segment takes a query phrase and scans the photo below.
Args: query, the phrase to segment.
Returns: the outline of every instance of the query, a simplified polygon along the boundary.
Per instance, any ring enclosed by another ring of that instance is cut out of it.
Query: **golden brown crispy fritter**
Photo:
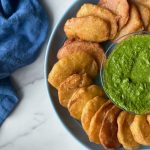
[[[57,58],[60,59],[61,59],[69,55],[72,55],[73,51],[74,52],[82,51],[87,53],[93,57],[97,63],[100,69],[102,61],[104,58],[105,60],[105,56],[104,51],[100,45],[101,44],[90,42],[78,40],[67,40],[62,47],[63,48],[60,48],[57,54]]]
[[[147,120],[150,125],[150,115],[147,115]]]
[[[147,116],[145,115],[136,115],[130,127],[131,131],[136,142],[144,145],[150,146],[150,125],[147,120]]]
[[[130,17],[127,24],[126,25],[119,33],[117,37],[118,38],[119,38],[127,34],[135,32],[142,30],[143,30],[143,23],[141,19],[140,15],[135,5],[133,4],[131,4],[130,9]]]
[[[98,110],[103,104],[107,102],[106,98],[105,97],[101,97],[97,96],[98,97],[95,97],[88,102],[87,103],[83,109],[81,117],[81,123],[83,128],[88,135],[88,131],[90,124],[92,118]]]
[[[86,75],[88,74],[74,74],[70,76],[69,76],[65,81],[61,83],[58,89],[58,93],[59,101],[62,106],[67,107],[69,101],[74,92],[79,88],[88,86],[92,84],[92,80]]]
[[[117,137],[118,126],[117,125],[117,118],[119,114],[121,111],[121,109],[117,108],[119,107],[114,106],[109,110],[108,110],[102,122],[102,123],[99,135],[100,141],[104,148],[107,149],[116,149],[120,144]]]
[[[84,52],[75,52],[77,53],[72,53],[72,55],[70,56],[68,56],[58,61],[53,67],[49,74],[48,79],[49,83],[56,88],[58,88],[61,83],[67,78],[71,75],[76,74],[74,73],[81,74],[87,73],[88,76],[93,78],[96,77],[96,76],[98,72],[98,68],[97,64],[93,58],[91,56]]]
[[[119,30],[123,28],[126,24],[128,20],[129,16],[129,5],[127,0],[100,0],[99,3],[101,6],[106,8],[110,10],[114,13],[120,17],[119,22]]]
[[[64,30],[68,38],[71,39],[76,38],[74,39],[79,39],[87,41],[96,42],[102,42],[108,40],[110,35],[110,26],[107,22],[100,18],[95,16],[88,16],[84,17],[74,18],[67,20],[66,24],[65,22]]]
[[[150,8],[150,0],[137,0],[135,1]]]
[[[150,23],[150,8],[148,8],[148,7],[144,5],[139,3],[135,0],[136,1],[133,1],[137,7],[141,16],[142,21],[143,21],[144,28],[147,29]]]
[[[137,3],[140,3],[141,5],[143,5],[147,7],[150,9],[150,0],[136,0]],[[150,31],[150,22],[147,29],[148,31]],[[147,14],[147,15],[149,15]],[[145,14],[146,15],[146,14]],[[145,17],[146,17],[146,16]]]
[[[106,102],[106,103],[102,105],[92,118],[90,124],[88,132],[89,139],[92,143],[93,142],[97,144],[101,144],[100,143],[99,135],[102,124],[102,122],[105,116],[107,111],[112,107],[113,107],[113,103],[112,103],[109,101]]]
[[[123,146],[126,150],[130,150],[138,148],[140,146],[134,139],[132,133],[130,129],[130,126],[134,119],[135,115],[131,114],[127,112],[124,111],[120,113],[117,120],[118,128],[117,136],[119,141]]]
[[[98,86],[96,85],[91,85],[91,86],[78,89],[72,96],[70,100],[69,101],[68,105],[68,109],[70,113],[70,115],[76,119],[81,120],[81,117],[83,109],[88,101],[97,96],[103,96],[104,94],[103,90]]]
[[[110,35],[110,39],[114,39],[117,33],[118,27],[118,23],[117,25],[118,19],[118,17],[110,11],[109,10],[97,5],[92,4],[88,3],[87,4],[83,4],[79,11],[78,10],[77,17],[91,16],[95,16],[100,17],[100,18],[105,20],[105,21],[110,23],[111,29]]]

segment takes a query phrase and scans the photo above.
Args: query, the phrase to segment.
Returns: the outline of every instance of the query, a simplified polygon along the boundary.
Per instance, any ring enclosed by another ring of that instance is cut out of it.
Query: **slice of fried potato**
[[[111,26],[110,39],[114,39],[116,35],[118,28],[118,23],[117,25],[118,19],[118,17],[110,11],[109,10],[104,8],[97,5],[92,4],[88,3],[83,5],[82,6],[78,12],[77,15],[77,17],[91,16],[95,16],[100,17],[100,18],[105,20],[105,21],[110,23]]]
[[[133,122],[132,123],[130,127],[131,131],[136,142],[144,145],[150,146],[150,125],[147,120],[147,116],[145,115],[136,115]]]
[[[88,102],[87,103],[83,109],[81,117],[81,123],[83,128],[88,135],[88,131],[90,124],[92,118],[98,110],[103,104],[107,102],[106,98],[97,96],[98,97],[95,97]]]
[[[124,111],[120,113],[117,120],[118,128],[117,136],[119,141],[123,146],[125,149],[130,150],[138,148],[140,146],[134,139],[130,129],[130,126],[134,119],[135,115],[131,114],[127,112]]]
[[[92,84],[92,80],[86,75],[88,74],[79,75],[81,74],[74,74],[70,76],[65,80],[65,81],[61,83],[58,89],[58,93],[59,101],[62,106],[67,107],[69,100],[75,91],[79,88],[88,86]]]
[[[60,59],[61,59],[67,56],[72,54],[73,52],[82,51],[87,53],[93,57],[97,63],[100,69],[101,64],[103,59],[105,59],[105,56],[104,51],[100,45],[101,44],[90,42],[78,40],[68,40],[63,44],[65,45],[61,48],[59,50],[57,54],[57,58]]]
[[[121,111],[122,110],[115,106],[114,106],[109,110],[108,110],[102,122],[101,128],[99,134],[100,141],[104,148],[107,149],[116,149],[120,144],[117,137],[118,126],[117,125],[117,118],[119,114]]]
[[[100,144],[99,135],[100,130],[102,125],[102,120],[103,122],[104,116],[105,116],[107,111],[112,107],[113,107],[113,103],[112,103],[109,101],[106,102],[106,103],[102,105],[92,118],[90,124],[88,132],[89,139],[92,143],[93,142],[97,144]]]
[[[98,68],[97,64],[93,58],[91,56],[84,52],[75,52],[77,53],[72,53],[72,55],[64,58],[58,61],[53,67],[49,74],[48,79],[49,83],[56,88],[58,88],[61,83],[67,78],[71,75],[76,73],[78,74],[82,74],[87,73],[88,76],[93,78],[94,77],[96,76],[98,72]]]
[[[67,20],[66,24],[65,22],[64,30],[68,38],[71,39],[76,38],[74,39],[79,39],[87,41],[96,42],[101,42],[105,41],[109,39],[110,31],[110,26],[107,22],[100,18],[95,16],[88,16],[84,17],[74,18]]]
[[[147,120],[150,125],[150,115],[147,115]]]
[[[135,1],[150,8],[150,0],[137,0]]]
[[[135,0],[136,1],[133,1],[137,7],[140,13],[143,23],[145,29],[147,29],[149,24],[150,24],[150,9],[146,6],[139,3]]]
[[[127,34],[135,32],[142,30],[143,30],[143,23],[140,17],[140,15],[135,5],[133,4],[131,4],[130,9],[130,17],[128,22],[124,28],[120,31],[117,37],[118,38],[119,38]]]
[[[101,6],[106,8],[110,10],[114,13],[120,17],[119,22],[119,30],[123,28],[127,22],[129,17],[129,5],[127,0],[100,0],[99,3]]]
[[[69,101],[68,105],[68,109],[70,113],[71,116],[78,120],[81,120],[81,117],[83,109],[88,101],[97,96],[104,96],[104,93],[102,89],[96,85],[92,85],[88,87],[81,88],[74,93]]]
[[[150,32],[150,23],[147,30]]]
[[[150,0],[136,0],[137,3],[141,3],[140,4],[145,6],[149,8],[150,10]],[[150,22],[147,29],[149,32],[150,30]],[[146,17],[145,15],[146,18],[148,14],[145,13]]]

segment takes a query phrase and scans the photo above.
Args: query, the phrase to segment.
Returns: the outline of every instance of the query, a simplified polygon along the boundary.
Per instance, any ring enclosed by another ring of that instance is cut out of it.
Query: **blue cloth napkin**
[[[37,0],[0,0],[0,126],[3,122],[12,111],[15,107],[19,101],[19,99],[16,94],[15,90],[11,82],[10,77],[11,73],[17,69],[33,62],[37,58],[40,49],[42,45],[46,38],[48,32],[49,24],[48,18],[46,13],[40,2]]]

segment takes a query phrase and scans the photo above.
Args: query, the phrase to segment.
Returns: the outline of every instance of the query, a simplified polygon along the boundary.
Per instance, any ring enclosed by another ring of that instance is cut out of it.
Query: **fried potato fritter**
[[[53,67],[49,74],[48,79],[49,83],[56,88],[58,88],[61,83],[67,78],[71,75],[76,74],[74,73],[81,74],[87,73],[88,76],[93,78],[97,75],[98,71],[98,67],[96,62],[95,61],[91,56],[84,52],[75,52],[77,53],[72,53],[72,55],[64,58],[58,61]]]
[[[100,69],[101,65],[101,64],[104,58],[105,61],[105,56],[104,51],[100,45],[101,44],[90,42],[78,40],[68,40],[63,44],[65,45],[61,47],[63,48],[60,48],[57,54],[57,58],[60,59],[61,59],[72,54],[74,52],[82,51],[87,53],[93,57],[97,63]]]
[[[147,120],[150,125],[150,115],[147,115]]]
[[[135,1],[150,8],[150,0],[137,0]]]
[[[68,105],[68,109],[70,113],[71,116],[78,120],[81,120],[81,117],[83,109],[88,101],[97,96],[104,96],[104,92],[103,91],[99,86],[95,85],[91,85],[91,86],[78,89],[72,96],[70,100],[69,101]]]
[[[142,4],[138,3],[136,0],[134,1],[133,1],[137,7],[141,16],[141,18],[143,22],[144,28],[147,29],[150,23],[150,9],[146,6]]]
[[[150,32],[150,23],[147,30]]]
[[[88,16],[84,17],[74,18],[67,20],[66,24],[65,22],[64,30],[65,32],[67,37],[70,39],[76,38],[74,39],[79,39],[87,41],[96,42],[101,42],[105,41],[109,39],[110,31],[110,26],[107,22],[100,18],[95,16]]]
[[[91,16],[95,16],[100,17],[100,18],[105,20],[105,21],[110,23],[111,27],[110,39],[114,39],[117,33],[118,27],[117,23],[118,21],[118,17],[110,11],[109,10],[104,8],[97,5],[92,4],[88,3],[83,5],[82,6],[78,12],[77,15],[77,17]]]
[[[130,127],[131,131],[136,142],[137,142],[144,145],[150,146],[150,125],[147,120],[147,116],[145,115],[136,115]]]
[[[141,5],[143,5],[149,8],[150,11],[150,0],[137,0],[135,1]],[[150,30],[150,22],[147,29],[149,32]],[[145,13],[145,17],[148,17],[148,14]],[[144,9],[143,12],[144,14]]]
[[[107,102],[106,98],[97,96],[98,97],[95,97],[88,102],[87,103],[83,109],[81,117],[81,123],[83,128],[88,135],[88,131],[90,124],[92,118],[98,110],[103,104]]]
[[[129,16],[129,5],[127,0],[100,0],[99,3],[101,6],[106,8],[110,10],[114,13],[120,17],[119,22],[119,30],[123,28],[126,24],[128,20]]]
[[[112,107],[113,107],[113,103],[112,103],[109,101],[106,102],[106,103],[102,105],[92,118],[90,124],[88,132],[89,139],[90,141],[95,143],[97,144],[101,144],[100,142],[99,135],[102,124],[102,122],[105,116],[107,111]]]
[[[126,150],[130,150],[138,148],[140,146],[134,139],[132,133],[130,129],[130,126],[134,119],[135,115],[131,114],[127,112],[124,111],[120,113],[117,120],[118,125],[118,129],[117,136],[119,141],[123,146]]]
[[[117,125],[117,118],[119,114],[121,111],[122,110],[115,106],[114,106],[109,110],[108,110],[102,122],[101,128],[99,134],[100,141],[104,148],[107,149],[116,149],[120,144],[117,137],[118,126]]]
[[[61,83],[58,89],[58,93],[59,101],[62,106],[67,107],[69,100],[75,91],[79,88],[88,86],[92,84],[92,80],[86,75],[88,74],[74,74],[70,76],[65,80],[65,81]]]
[[[127,34],[135,32],[142,30],[143,30],[143,23],[141,19],[140,15],[135,5],[133,4],[131,4],[130,9],[130,17],[128,22],[124,28],[120,31],[117,37],[118,38],[119,38]]]

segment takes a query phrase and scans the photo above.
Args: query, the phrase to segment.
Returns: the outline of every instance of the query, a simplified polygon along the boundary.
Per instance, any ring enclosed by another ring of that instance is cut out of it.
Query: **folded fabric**
[[[10,80],[10,76],[12,72],[19,68],[29,64],[33,62],[37,58],[40,49],[47,36],[49,25],[49,23],[47,15],[39,0],[0,0],[0,126],[6,118],[15,107],[19,100],[13,87]]]

